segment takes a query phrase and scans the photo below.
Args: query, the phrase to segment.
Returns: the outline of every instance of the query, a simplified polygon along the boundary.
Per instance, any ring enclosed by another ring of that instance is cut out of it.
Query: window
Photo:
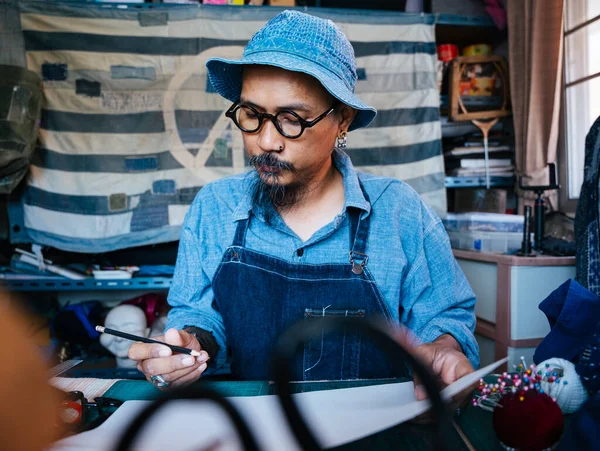
[[[567,186],[568,199],[578,199],[583,177],[585,146],[585,137],[593,123],[600,114],[600,0],[565,0],[565,32],[564,37],[565,69],[564,73],[565,93],[566,142]]]

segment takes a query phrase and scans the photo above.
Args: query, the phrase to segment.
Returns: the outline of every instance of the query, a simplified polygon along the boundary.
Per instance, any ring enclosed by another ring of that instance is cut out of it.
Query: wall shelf
[[[446,188],[465,188],[486,187],[486,181],[485,177],[455,177],[445,176],[445,184]],[[501,177],[493,176],[489,178],[491,187],[511,187],[514,185],[515,181],[514,177]]]
[[[436,25],[449,25],[468,26],[491,27],[496,26],[490,16],[472,16],[452,14],[442,13],[434,13]]]
[[[171,285],[172,279],[168,277],[141,277],[128,279],[110,280],[102,280],[91,278],[80,280],[74,280],[61,277],[38,277],[40,278],[22,279],[4,279],[0,280],[0,287],[12,291],[31,292],[44,291],[49,292],[68,291],[129,290],[168,290]]]
[[[434,20],[436,27],[436,44],[457,44],[461,49],[468,45],[479,43],[486,43],[491,44],[494,49],[497,46],[507,37],[507,30],[499,30],[489,16],[476,16],[449,14],[437,13]]]
[[[471,109],[476,108],[484,109],[501,108],[503,100],[501,96],[460,96],[463,103],[467,109]],[[440,97],[440,108],[447,109],[449,105],[449,96],[443,93]]]
[[[480,132],[479,128],[469,121],[449,121],[447,116],[441,114],[440,119],[442,138],[450,138],[462,136],[467,134]],[[499,122],[494,125],[491,130],[494,132],[498,132],[505,131],[506,127],[506,123],[505,118],[501,118]]]

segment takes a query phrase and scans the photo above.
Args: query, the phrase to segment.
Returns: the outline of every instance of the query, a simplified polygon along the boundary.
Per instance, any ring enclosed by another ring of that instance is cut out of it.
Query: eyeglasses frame
[[[306,128],[311,128],[334,111],[337,104],[337,102],[326,111],[311,121],[307,121],[291,110],[281,110],[274,115],[267,113],[260,113],[252,106],[240,103],[240,101],[235,101],[225,114],[225,116],[231,119],[240,130],[246,133],[256,133],[261,129],[264,119],[268,119],[272,122],[279,133],[283,136],[289,139],[298,139],[304,132]],[[293,136],[285,134],[278,124],[277,116],[283,113],[288,113],[292,115],[297,119],[301,126],[300,134]],[[259,121],[257,128],[253,130],[250,130],[242,127],[236,120],[235,113],[241,107],[249,108],[251,111],[255,113]]]

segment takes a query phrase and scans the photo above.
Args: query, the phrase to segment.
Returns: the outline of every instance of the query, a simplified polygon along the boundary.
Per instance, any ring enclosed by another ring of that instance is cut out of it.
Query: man
[[[243,379],[268,379],[270,375],[270,351],[279,333],[298,320],[315,321],[324,316],[384,317],[390,325],[404,325],[425,344],[414,349],[447,385],[478,366],[478,349],[474,337],[474,295],[454,259],[442,223],[410,187],[399,181],[355,172],[347,155],[338,150],[347,146],[347,132],[369,125],[377,112],[354,96],[356,65],[353,48],[341,30],[330,21],[287,10],[274,18],[253,36],[239,62],[215,58],[207,61],[208,75],[215,90],[234,103],[226,114],[240,128],[253,171],[205,185],[189,209],[182,232],[176,271],[169,296],[171,310],[164,341],[203,351],[200,358],[174,354],[162,345],[132,344],[128,355],[139,362],[138,367],[152,381],[175,388],[196,381],[206,369],[208,359],[218,365],[231,355],[233,374]],[[324,335],[306,344],[293,369],[294,378],[302,380],[397,377],[394,363],[358,334],[348,331],[341,335]]]

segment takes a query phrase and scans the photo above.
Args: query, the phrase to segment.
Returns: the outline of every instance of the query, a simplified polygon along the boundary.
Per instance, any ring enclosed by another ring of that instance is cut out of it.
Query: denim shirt
[[[478,346],[474,337],[475,317],[474,312],[475,296],[452,254],[448,237],[439,219],[410,186],[398,180],[356,172],[346,154],[336,149],[333,156],[335,165],[343,176],[345,197],[344,209],[333,221],[316,232],[304,243],[275,212],[267,223],[261,209],[252,209],[252,188],[258,176],[255,171],[222,179],[205,185],[190,207],[185,219],[181,236],[176,267],[168,298],[172,308],[168,316],[167,328],[199,327],[212,332],[220,348],[217,364],[223,363],[226,357],[226,333],[220,313],[213,308],[213,294],[211,283],[224,252],[232,243],[237,221],[252,216],[245,243],[247,247],[286,261],[307,264],[348,263],[350,232],[347,207],[355,207],[364,211],[363,215],[370,215],[370,231],[367,243],[368,266],[385,301],[388,305],[394,320],[406,326],[423,342],[430,342],[449,332],[459,343],[475,369],[479,364]],[[359,179],[370,199],[370,205],[361,191]],[[239,299],[240,308],[244,309],[244,299]]]

